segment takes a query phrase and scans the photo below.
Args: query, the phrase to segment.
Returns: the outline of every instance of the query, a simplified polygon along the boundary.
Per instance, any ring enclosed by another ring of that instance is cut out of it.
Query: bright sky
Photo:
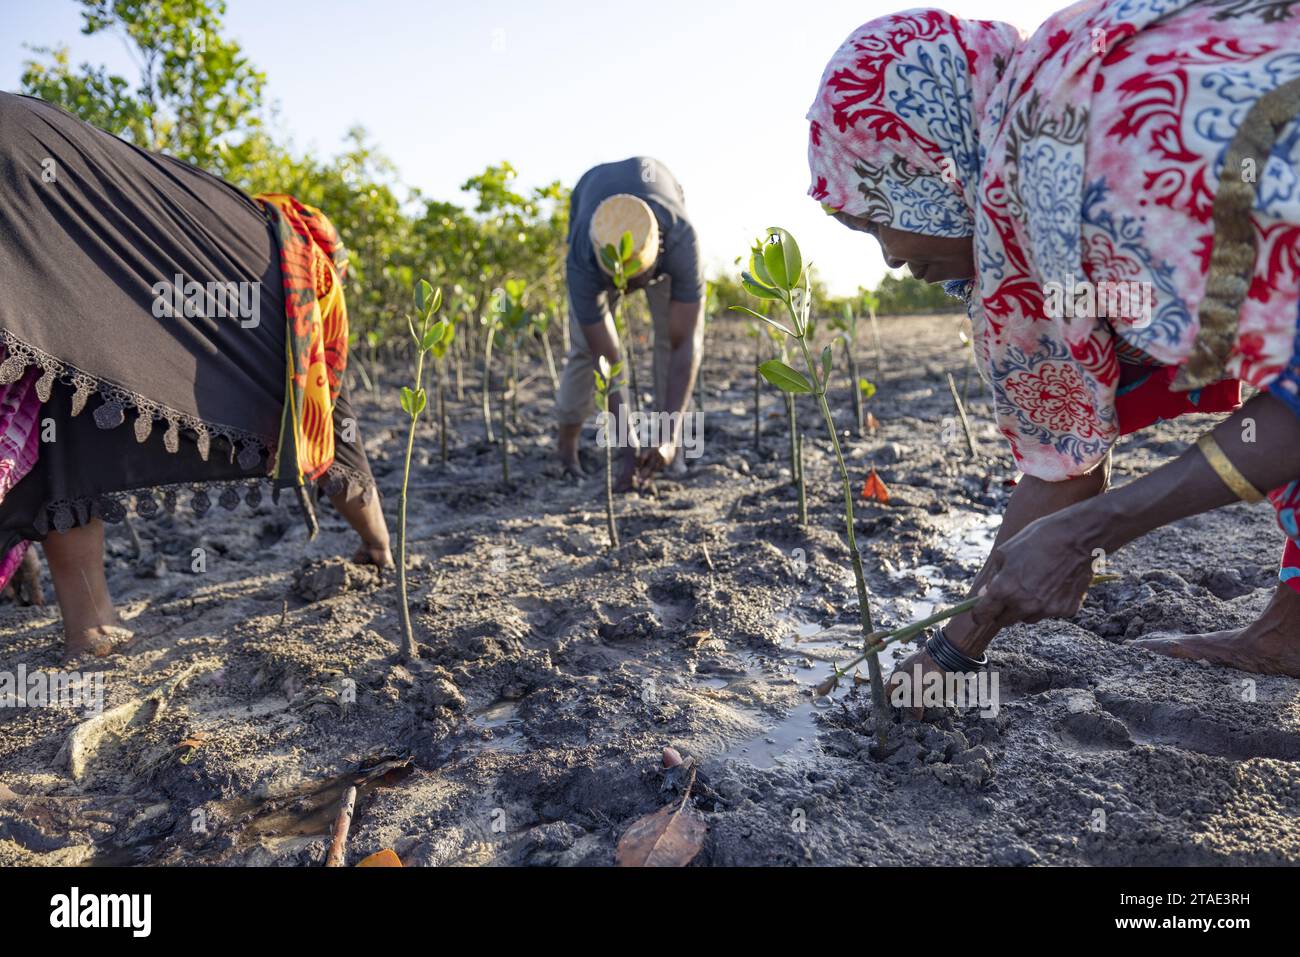
[[[876,283],[886,270],[875,241],[834,223],[807,194],[806,113],[827,60],[847,35],[865,21],[911,4],[886,0],[668,0],[615,4],[566,0],[365,0],[314,0],[308,5],[259,0],[228,0],[227,30],[268,77],[269,95],[281,108],[281,128],[300,148],[336,153],[346,130],[358,122],[398,165],[403,181],[434,197],[464,204],[458,185],[490,163],[510,160],[525,188],[558,179],[570,185],[592,164],[639,154],[661,158],[681,182],[710,268],[723,271],[767,225],[788,227],[836,295]],[[70,46],[73,62],[105,63],[129,77],[136,76],[119,38],[81,36],[80,5],[72,0],[0,0],[0,89],[17,90],[26,44]],[[955,0],[944,7],[960,16],[1001,19],[1032,31],[1054,6],[995,0]],[[631,107],[629,119],[611,118],[619,107]]]

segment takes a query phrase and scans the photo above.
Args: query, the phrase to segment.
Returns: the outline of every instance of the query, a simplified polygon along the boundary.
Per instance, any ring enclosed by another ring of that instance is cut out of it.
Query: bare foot
[[[104,625],[81,630],[73,634],[65,633],[63,658],[65,662],[82,657],[103,658],[124,650],[134,637],[134,633],[129,629],[116,625]]]
[[[1284,585],[1279,587],[1272,600],[1259,620],[1242,630],[1222,631],[1210,634],[1178,636],[1157,636],[1132,642],[1133,646],[1174,657],[1192,660],[1201,660],[1251,673],[1300,677],[1300,595]]]
[[[569,478],[577,480],[585,480],[586,474],[579,460],[576,456],[571,459],[562,459],[561,463],[564,475]]]

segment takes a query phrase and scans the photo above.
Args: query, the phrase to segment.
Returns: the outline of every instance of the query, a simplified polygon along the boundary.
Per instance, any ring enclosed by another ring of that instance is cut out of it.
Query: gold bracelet
[[[1253,504],[1263,501],[1265,497],[1241,472],[1226,455],[1211,434],[1207,432],[1197,441],[1197,446],[1207,461],[1230,490],[1242,501]]]

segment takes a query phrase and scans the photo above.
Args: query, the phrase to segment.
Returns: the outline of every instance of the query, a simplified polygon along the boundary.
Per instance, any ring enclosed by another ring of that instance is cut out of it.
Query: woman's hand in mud
[[[898,664],[885,682],[886,698],[891,708],[901,710],[906,717],[916,720],[922,719],[924,709],[922,696],[925,676],[932,673],[943,675],[944,669],[936,663],[923,645]]]
[[[1085,527],[1067,509],[1031,523],[1009,541],[995,548],[989,559],[992,578],[980,593],[981,600],[970,613],[977,628],[997,630],[1019,622],[1033,623],[1048,618],[1069,618],[1078,613],[1092,578],[1094,557],[1085,536]]]

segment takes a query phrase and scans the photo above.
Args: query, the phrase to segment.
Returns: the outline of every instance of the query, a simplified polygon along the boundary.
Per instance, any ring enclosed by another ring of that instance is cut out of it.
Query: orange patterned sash
[[[322,476],[334,462],[333,409],[341,388],[347,360],[348,322],[343,286],[347,268],[347,251],[327,216],[285,194],[266,194],[255,197],[268,212],[278,231],[285,296],[287,372],[285,406],[273,473],[279,485],[301,486]]]

